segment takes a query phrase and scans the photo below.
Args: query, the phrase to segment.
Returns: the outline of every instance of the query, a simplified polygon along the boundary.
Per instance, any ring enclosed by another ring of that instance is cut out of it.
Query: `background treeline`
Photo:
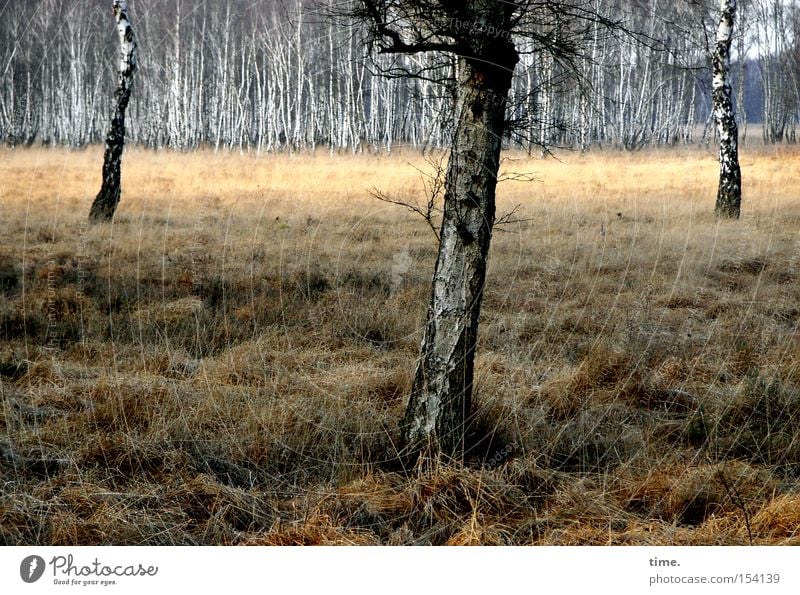
[[[324,18],[329,5],[301,0],[201,2],[182,0],[130,0],[130,14],[139,42],[139,68],[128,119],[128,140],[145,146],[189,149],[205,145],[220,148],[263,151],[325,147],[334,150],[389,150],[400,144],[419,147],[446,145],[452,95],[443,81],[455,75],[453,65],[424,56],[368,58],[361,32],[355,24]],[[709,118],[707,45],[713,42],[714,3],[684,0],[672,4],[651,0],[590,0],[593,8],[622,19],[650,43],[641,44],[628,35],[607,35],[599,26],[578,59],[565,64],[546,58],[528,42],[518,44],[523,53],[511,95],[509,145],[527,149],[556,145],[586,148],[595,143],[628,148],[698,142],[713,133]],[[62,144],[74,147],[103,141],[108,121],[118,45],[108,2],[93,0],[9,0],[0,7],[0,137],[10,144]],[[800,8],[795,0],[749,0],[741,3],[733,49],[734,90],[740,127],[746,138],[748,123],[758,123],[765,142],[795,142],[800,113]],[[421,78],[384,77],[381,70],[423,72]]]

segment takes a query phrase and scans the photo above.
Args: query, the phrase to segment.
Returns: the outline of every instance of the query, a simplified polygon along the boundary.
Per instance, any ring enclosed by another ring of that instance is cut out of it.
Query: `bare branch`
[[[429,202],[423,207],[417,202],[412,203],[401,199],[394,198],[374,188],[370,194],[377,199],[383,202],[403,207],[412,212],[422,217],[433,233],[438,243],[440,242],[440,237],[434,217],[442,210],[435,207]]]

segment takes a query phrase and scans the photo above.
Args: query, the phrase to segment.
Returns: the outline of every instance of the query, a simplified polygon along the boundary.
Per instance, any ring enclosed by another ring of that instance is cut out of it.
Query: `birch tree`
[[[738,218],[740,214],[741,196],[741,174],[738,156],[738,131],[731,96],[731,86],[729,82],[730,60],[730,51],[736,12],[736,0],[719,0],[720,16],[717,28],[714,49],[712,55],[712,101],[719,139],[719,153],[720,175],[715,211],[721,217]]]
[[[526,0],[467,0],[461,3],[442,0],[361,0],[355,13],[370,27],[369,40],[377,54],[435,54],[445,67],[455,55],[455,81],[439,81],[454,84],[455,96],[452,119],[454,126],[444,184],[444,201],[439,245],[420,353],[405,414],[399,426],[406,455],[443,454],[459,459],[468,447],[465,437],[471,415],[475,353],[490,244],[495,220],[495,197],[503,138],[507,128],[507,108],[515,69],[519,61],[518,39],[526,38],[533,53],[564,65],[574,64],[591,15],[582,4],[532,3]],[[409,69],[408,76],[430,78],[430,70],[426,69],[424,75]],[[397,64],[393,62],[393,76],[399,73]]]
[[[137,43],[128,17],[126,0],[113,0],[113,12],[116,22],[120,45],[118,77],[117,87],[114,94],[114,107],[110,127],[106,138],[101,189],[91,207],[89,218],[92,222],[108,221],[112,219],[120,199],[121,191],[121,162],[125,141],[125,114],[130,98],[134,74],[137,68]]]
[[[440,234],[440,247],[435,268],[421,351],[405,416],[401,423],[403,441],[410,452],[443,451],[456,457],[464,448],[464,433],[471,406],[474,355],[487,261],[495,214],[495,192],[505,120],[505,107],[514,69],[519,59],[510,31],[516,8],[514,3],[495,0],[468,0],[460,5],[444,2],[363,0],[359,14],[369,25],[373,42],[380,54],[413,54],[425,52],[449,52],[457,57],[457,100],[454,108],[456,123],[446,175],[443,219]]]

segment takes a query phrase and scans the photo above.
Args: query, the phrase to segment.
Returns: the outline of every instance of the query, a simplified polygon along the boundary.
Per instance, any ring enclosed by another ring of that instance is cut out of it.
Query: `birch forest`
[[[186,150],[200,147],[257,152],[324,148],[331,151],[388,152],[398,146],[445,147],[453,98],[447,82],[454,65],[430,55],[369,56],[359,24],[330,18],[334,3],[302,0],[204,2],[131,0],[131,16],[140,44],[140,69],[129,112],[128,140],[146,147]],[[665,4],[656,0],[593,0],[595,11],[616,16],[638,35],[607,35],[598,27],[577,60],[566,65],[536,52],[526,40],[518,40],[521,55],[509,101],[510,127],[505,146],[538,152],[543,147],[617,146],[632,150],[644,147],[708,142],[714,133],[711,116],[709,47],[713,46],[716,3],[697,1]],[[103,142],[115,79],[116,42],[107,4],[88,0],[7,0],[0,8],[0,138],[10,145],[38,143],[74,147]],[[800,6],[779,0],[750,0],[740,3],[737,27],[732,44],[732,88],[743,143],[754,134],[768,143],[796,142],[800,109]],[[426,76],[412,79],[383,75],[407,69],[422,71]]]

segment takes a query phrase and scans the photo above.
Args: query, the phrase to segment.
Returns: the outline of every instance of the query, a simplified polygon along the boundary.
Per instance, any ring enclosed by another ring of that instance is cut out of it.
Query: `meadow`
[[[85,219],[100,182],[101,150],[0,149],[0,543],[9,545],[300,544],[604,545],[800,544],[800,151],[795,147],[755,147],[743,152],[743,219],[723,222],[713,215],[718,169],[713,153],[696,147],[669,151],[560,153],[557,160],[507,154],[498,193],[498,214],[515,213],[495,234],[481,320],[475,398],[481,446],[466,460],[407,470],[396,462],[397,427],[414,369],[437,248],[435,237],[421,217],[372,197],[373,188],[406,202],[423,201],[424,158],[410,151],[386,155],[251,155],[127,150],[123,164],[123,198],[113,224],[90,226]]]

